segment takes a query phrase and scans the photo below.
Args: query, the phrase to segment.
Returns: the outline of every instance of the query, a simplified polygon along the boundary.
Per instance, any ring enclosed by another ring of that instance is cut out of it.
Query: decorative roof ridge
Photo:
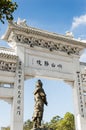
[[[15,28],[13,29],[17,28],[15,29],[20,30],[27,33],[31,31],[35,31],[33,32],[35,33],[42,36],[42,35],[47,37],[47,36],[51,37],[55,39],[58,38],[60,40],[64,39],[66,42],[71,41],[72,42],[76,42],[78,44],[79,43],[83,45],[86,46],[85,43],[86,45],[86,42],[81,41],[77,39],[68,37],[68,36],[56,33],[47,31],[45,30],[40,29],[26,25],[20,25],[16,23],[18,22],[11,22],[9,23],[9,27],[10,29],[13,28],[11,29]],[[9,29],[7,30],[8,32],[9,30]],[[9,32],[9,33],[10,33],[11,32]],[[6,38],[7,40],[7,37]],[[4,37],[4,39],[5,39],[5,38]]]
[[[10,48],[2,47],[0,47],[0,54],[5,54],[13,56],[16,56],[16,54],[14,50]]]
[[[17,61],[18,56],[9,54],[4,53],[0,53],[0,58],[3,58],[3,60],[11,60],[15,62],[16,61]]]

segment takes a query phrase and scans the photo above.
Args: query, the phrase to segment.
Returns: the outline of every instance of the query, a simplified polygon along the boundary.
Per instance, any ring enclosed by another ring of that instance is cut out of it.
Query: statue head
[[[42,87],[43,84],[42,83],[40,79],[36,82],[36,87]]]

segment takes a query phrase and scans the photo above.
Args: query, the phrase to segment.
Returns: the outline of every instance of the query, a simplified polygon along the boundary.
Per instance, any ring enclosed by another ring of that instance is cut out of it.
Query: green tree
[[[75,130],[74,116],[74,115],[68,112],[67,112],[62,120],[61,120],[57,123],[56,130]]]
[[[57,115],[58,116],[54,116],[51,120],[51,123],[55,123],[62,119],[61,117]]]
[[[7,127],[6,130],[10,130],[10,127]]]
[[[58,122],[63,119],[61,117],[57,115],[58,116],[54,116],[51,120],[48,126],[48,127],[54,129],[52,130],[56,130]]]
[[[16,2],[12,2],[11,0],[0,0],[0,20],[4,25],[4,21],[7,20],[13,20],[13,13],[17,8],[18,6]]]
[[[33,126],[33,122],[31,120],[27,120],[24,124],[24,130],[31,130]]]

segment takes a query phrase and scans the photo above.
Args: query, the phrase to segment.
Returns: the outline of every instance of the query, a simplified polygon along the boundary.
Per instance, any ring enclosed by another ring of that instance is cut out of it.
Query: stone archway
[[[71,37],[59,35],[54,33],[50,33],[46,31],[41,30],[27,26],[25,22],[21,21],[19,23],[19,21],[16,23],[12,23],[14,22],[9,23],[9,26],[7,31],[3,38],[6,42],[7,40],[8,44],[13,48],[9,50],[7,49],[2,49],[2,53],[0,53],[0,67],[1,65],[0,71],[1,75],[0,76],[0,82],[6,82],[13,83],[14,85],[12,101],[12,117],[11,130],[23,130],[23,106],[24,100],[23,102],[24,96],[24,79],[29,79],[29,78],[37,76],[44,77],[64,79],[64,81],[70,83],[73,87],[73,92],[75,115],[76,126],[76,130],[85,130],[86,126],[86,101],[85,97],[86,89],[86,83],[85,78],[86,80],[86,75],[84,70],[85,64],[79,62],[80,54],[81,51],[86,47],[85,43],[76,40]]]

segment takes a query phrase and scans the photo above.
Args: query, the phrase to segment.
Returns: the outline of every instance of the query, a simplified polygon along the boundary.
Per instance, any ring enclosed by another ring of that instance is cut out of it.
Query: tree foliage
[[[27,120],[24,124],[24,130],[31,130],[33,126],[33,122],[31,120]]]
[[[54,130],[75,130],[74,116],[74,115],[68,112],[67,112],[64,117],[64,118],[59,117],[61,116],[56,116],[52,118],[52,119],[48,124],[48,128],[52,128]]]
[[[74,116],[72,113],[67,112],[64,116],[64,118],[62,118],[59,116],[58,115],[53,117],[50,122],[46,122],[45,124],[43,121],[42,125],[44,128],[48,128],[48,130],[75,130]],[[24,124],[24,129],[22,130],[31,130],[33,127],[33,122],[31,120],[27,120]],[[8,129],[10,128],[6,129],[6,130],[10,130]]]
[[[63,119],[61,117],[57,115],[58,116],[54,116],[51,120],[48,126],[48,127],[53,129],[56,130],[58,122]]]
[[[11,0],[0,0],[0,20],[3,24],[5,20],[13,20],[13,13],[17,8],[18,6],[16,2],[12,2]]]
[[[68,113],[65,114],[64,118],[60,121],[59,122],[57,125],[57,129],[55,130],[75,130],[74,117],[74,115],[68,112]]]

